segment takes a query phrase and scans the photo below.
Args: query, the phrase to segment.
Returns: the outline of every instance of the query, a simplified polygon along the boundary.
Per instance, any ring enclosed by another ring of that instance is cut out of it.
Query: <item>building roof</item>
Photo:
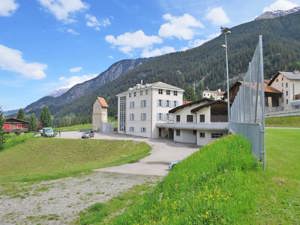
[[[4,120],[6,121],[4,122],[9,123],[22,123],[29,124],[29,122],[22,120],[14,118],[8,118]]]
[[[205,104],[199,106],[191,110],[192,113],[194,113],[198,111],[203,108],[213,105],[218,104],[223,105],[227,105],[227,102],[222,100],[217,100],[215,101],[209,102]]]
[[[184,91],[184,90],[178,87],[162,82],[156,82],[149,85],[155,88],[169,89],[173,90]]]
[[[280,72],[276,73],[270,81],[268,85],[271,85],[278,76],[279,75],[281,74],[287,78],[287,79],[292,80],[300,80],[300,71],[289,72],[283,71],[278,71]]]
[[[206,98],[203,98],[203,99],[196,101],[190,102],[186,104],[181,105],[170,110],[169,113],[173,113],[177,112],[177,111],[193,105],[207,102],[211,102],[214,101],[214,100]]]
[[[97,100],[102,108],[108,108],[108,105],[106,101],[103,97],[97,97]]]

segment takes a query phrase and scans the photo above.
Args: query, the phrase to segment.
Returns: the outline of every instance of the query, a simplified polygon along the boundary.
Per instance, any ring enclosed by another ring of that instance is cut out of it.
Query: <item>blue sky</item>
[[[220,26],[225,25],[229,27],[252,20],[266,10],[287,9],[300,5],[300,0],[254,0],[250,1],[226,0],[120,0],[102,1],[98,0],[0,0],[0,106],[5,110],[15,109],[23,107],[34,101],[59,89],[68,88],[77,83],[82,82],[95,76],[106,69],[113,63],[122,59],[154,56],[195,47],[218,35]]]

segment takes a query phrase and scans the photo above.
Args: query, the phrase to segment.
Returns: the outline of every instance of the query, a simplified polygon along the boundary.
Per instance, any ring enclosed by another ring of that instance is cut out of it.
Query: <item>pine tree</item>
[[[2,112],[2,110],[0,107],[0,150],[3,149],[4,145],[3,147],[5,140],[3,127],[4,123],[4,116]]]
[[[43,107],[42,112],[41,110],[40,120],[42,124],[43,127],[48,127],[52,125],[51,113],[50,112],[48,108],[49,107],[44,106],[46,107]]]
[[[29,130],[32,131],[36,131],[37,129],[37,119],[35,113],[32,113],[29,118]]]
[[[25,120],[25,113],[23,109],[19,109],[18,113],[17,114],[17,119],[21,120]]]

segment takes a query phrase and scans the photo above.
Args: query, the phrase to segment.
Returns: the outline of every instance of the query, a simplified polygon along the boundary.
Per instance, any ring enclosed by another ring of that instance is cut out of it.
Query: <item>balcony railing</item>
[[[158,123],[155,125],[159,128],[165,128],[178,129],[197,130],[227,130],[228,128],[228,122],[221,122],[203,123],[180,123],[172,122],[170,123]]]

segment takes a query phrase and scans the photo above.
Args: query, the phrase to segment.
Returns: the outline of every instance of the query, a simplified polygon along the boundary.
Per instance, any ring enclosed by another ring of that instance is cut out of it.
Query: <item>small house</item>
[[[29,123],[26,121],[21,120],[14,118],[9,118],[5,120],[3,127],[4,132],[7,133],[19,133],[28,132],[29,130]]]

